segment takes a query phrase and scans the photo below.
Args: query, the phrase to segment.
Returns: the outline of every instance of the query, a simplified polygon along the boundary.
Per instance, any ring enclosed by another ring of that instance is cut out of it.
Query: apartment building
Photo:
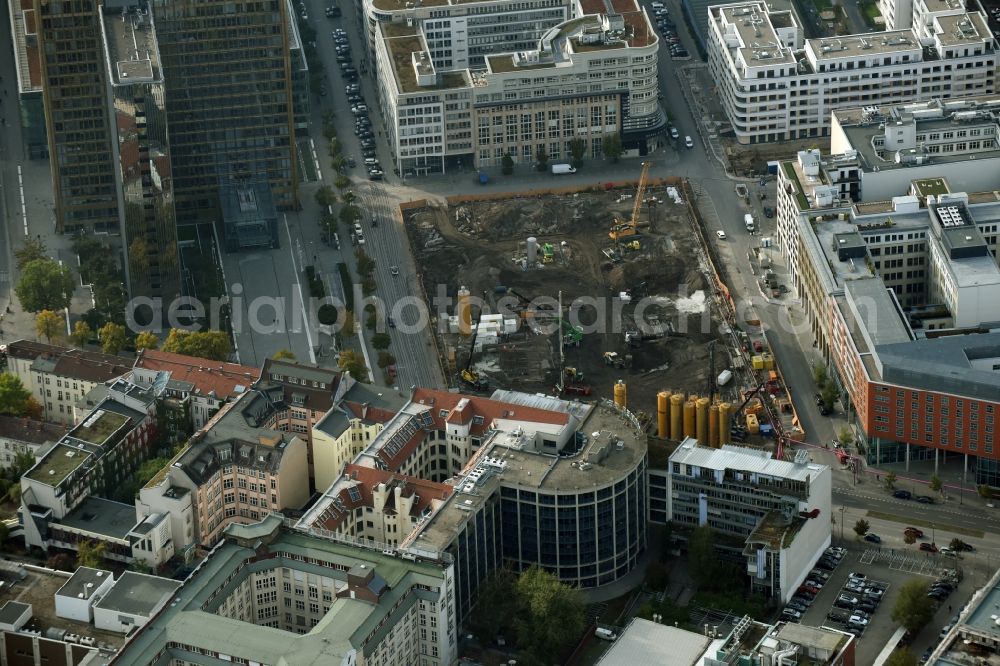
[[[533,17],[534,31],[517,32],[518,16],[490,17],[499,7],[495,2],[456,5],[432,10],[426,20],[415,20],[407,14],[387,13],[372,26],[380,106],[393,148],[396,167],[404,172],[424,173],[443,172],[462,162],[480,167],[497,167],[508,153],[516,163],[531,164],[543,150],[550,161],[568,160],[571,140],[585,141],[587,158],[600,157],[602,140],[609,135],[621,137],[624,148],[646,154],[646,140],[664,129],[666,121],[658,102],[657,56],[659,40],[645,13],[633,0],[577,0],[568,10],[573,17],[555,21],[564,10],[555,4],[535,12],[535,3],[518,4]],[[484,43],[465,46],[475,54],[457,56],[437,47],[441,38],[459,45],[461,36],[443,37],[440,26],[458,22],[457,15],[471,12],[470,22],[498,23],[483,29],[513,31],[480,38]],[[537,32],[529,48],[513,50]],[[501,35],[508,47],[496,49]]]
[[[457,630],[453,565],[445,560],[406,558],[395,552],[384,553],[367,546],[283,527],[280,517],[273,515],[254,525],[232,525],[225,529],[224,537],[175,594],[179,602],[164,606],[146,625],[132,635],[111,664],[153,665],[167,660],[192,664],[222,661],[279,666],[294,656],[295,663],[392,665],[444,666],[457,660]]]
[[[48,146],[44,105],[42,76],[38,37],[38,28],[33,0],[20,0],[8,3],[12,53],[16,76],[17,96],[23,153],[29,159],[44,159],[48,157]]]
[[[870,464],[962,456],[965,471],[975,470],[977,484],[999,484],[993,413],[999,406],[1000,386],[991,359],[1000,356],[991,323],[999,320],[1000,272],[995,259],[1000,213],[996,198],[995,150],[969,149],[970,140],[995,142],[996,117],[986,99],[914,105],[909,116],[882,109],[883,122],[852,122],[853,114],[835,116],[834,137],[838,147],[852,146],[848,152],[825,159],[816,150],[779,165],[778,245],[788,262],[812,332],[853,410]],[[845,184],[837,180],[847,164],[855,172],[856,196],[843,196]],[[885,148],[895,144],[890,127],[900,128],[903,138],[899,152]],[[907,134],[926,139],[912,154]],[[952,191],[952,183],[982,188],[978,191]]]
[[[810,463],[808,451],[798,451],[794,462],[772,459],[769,452],[731,445],[714,448],[700,446],[689,437],[670,456],[668,470],[651,472],[651,491],[665,500],[667,520],[678,526],[708,526],[720,534],[745,540],[740,550],[719,546],[732,551],[731,556],[744,562],[751,581],[751,590],[783,603],[793,596],[831,540],[831,472],[828,466]],[[664,478],[665,483],[658,492],[652,481],[653,474]]]
[[[0,466],[9,468],[13,465],[19,456],[26,455],[36,458],[45,453],[51,445],[60,440],[68,432],[65,427],[28,418],[0,415]]]
[[[830,132],[830,113],[844,107],[870,106],[993,93],[996,89],[997,54],[992,34],[983,15],[977,12],[956,13],[941,2],[917,3],[927,10],[910,29],[818,39],[805,39],[802,27],[793,11],[773,11],[762,1],[717,6],[710,8],[708,58],[713,78],[717,81],[723,105],[738,140],[746,144],[821,136]]]
[[[116,171],[115,184],[125,262],[126,286],[131,297],[157,297],[170,303],[181,294],[172,172],[165,105],[166,95],[164,78],[152,16],[142,2],[115,12],[106,9],[100,13],[100,22],[107,93],[106,107],[110,116],[110,147]]]
[[[43,407],[45,420],[69,426],[76,422],[76,406],[93,388],[129,373],[129,360],[121,357],[21,339],[7,345],[8,371],[16,375]]]
[[[150,7],[156,23],[160,57],[164,73],[175,204],[178,221],[182,223],[217,219],[219,211],[218,187],[224,182],[261,178],[268,181],[276,207],[287,210],[297,206],[297,162],[295,141],[295,98],[290,46],[292,38],[287,0],[270,0],[241,7],[223,0],[152,0]]]
[[[255,523],[272,512],[300,509],[310,497],[306,443],[302,437],[257,424],[255,415],[256,403],[252,391],[223,406],[220,411],[161,472],[141,488],[136,505],[136,515],[141,516],[159,514],[169,515],[172,531],[180,549],[193,543],[210,547],[216,543],[225,527],[231,523]]]
[[[104,96],[108,85],[101,39],[100,3],[77,0],[67,3],[60,0],[35,0],[32,19],[37,27],[47,134],[54,200],[56,229],[64,233],[96,232],[103,233],[119,233],[119,215],[116,185],[116,167],[111,150],[111,130]]]
[[[82,422],[69,430],[21,479],[21,514],[26,544],[47,549],[51,546],[74,549],[80,540],[98,539],[109,543],[108,556],[126,561],[134,559],[128,535],[137,523],[132,505],[113,501],[123,484],[129,480],[139,465],[151,456],[155,437],[156,394],[119,379],[109,387],[109,395]]]
[[[458,613],[463,618],[474,604],[480,582],[505,561],[520,570],[539,563],[569,584],[592,588],[618,580],[632,569],[645,546],[646,497],[646,439],[633,425],[635,418],[610,404],[589,405],[510,391],[497,391],[489,398],[416,388],[409,402],[385,423],[298,523],[418,554],[446,554],[455,561]],[[387,492],[399,495],[392,500],[407,509],[408,517],[379,522],[375,517]],[[359,443],[342,437],[338,442],[346,450],[355,450]]]
[[[184,412],[188,420],[186,425],[191,432],[200,430],[223,405],[234,400],[251,388],[260,378],[260,369],[233,363],[221,362],[150,349],[139,351],[135,361],[130,378],[133,383],[145,387],[151,387],[158,382],[164,382],[161,397],[170,407]]]

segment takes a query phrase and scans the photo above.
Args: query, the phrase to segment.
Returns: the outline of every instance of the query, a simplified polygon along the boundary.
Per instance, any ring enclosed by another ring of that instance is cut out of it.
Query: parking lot
[[[947,569],[941,559],[930,556],[925,558],[913,553],[897,555],[888,549],[879,550],[860,544],[847,544],[844,556],[833,570],[825,572],[829,577],[798,621],[811,626],[827,626],[847,631],[852,625],[840,620],[841,614],[856,609],[856,605],[836,602],[842,594],[860,601],[873,595],[865,594],[863,590],[874,587],[881,588],[880,600],[866,616],[867,623],[862,627],[854,626],[859,635],[856,657],[857,664],[871,664],[899,626],[890,617],[902,584],[917,576],[926,576],[929,585],[935,584],[946,570],[954,580],[954,589],[941,596],[934,620],[917,636],[912,639],[911,648],[919,655],[937,641],[940,633],[971,595],[973,591],[971,581],[961,579],[961,569]],[[848,587],[851,573],[863,574],[865,583]]]

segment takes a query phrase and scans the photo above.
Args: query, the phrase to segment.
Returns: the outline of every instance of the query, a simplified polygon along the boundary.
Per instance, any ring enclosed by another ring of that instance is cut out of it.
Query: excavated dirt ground
[[[613,219],[631,217],[633,189],[477,202],[446,208],[430,206],[405,212],[406,226],[427,294],[438,294],[438,285],[445,285],[450,297],[463,285],[476,295],[485,295],[493,313],[505,287],[529,299],[561,297],[568,321],[601,329],[586,333],[579,347],[565,346],[565,365],[581,371],[594,396],[611,397],[616,379],[627,381],[630,407],[649,412],[655,410],[655,393],[662,389],[680,390],[705,395],[709,379],[708,341],[718,338],[715,374],[729,367],[729,353],[722,340],[718,308],[711,295],[706,265],[686,205],[673,203],[662,187],[647,189],[646,197],[660,200],[653,208],[642,206],[639,224],[652,223],[637,236],[641,250],[624,252],[624,261],[613,263],[601,250],[614,248],[608,234]],[[491,388],[510,388],[527,391],[551,391],[558,378],[559,336],[541,335],[522,325],[522,332],[477,355],[474,363],[490,377]],[[639,319],[670,333],[634,348],[627,346],[622,331],[636,328],[635,317],[644,313]],[[526,238],[537,237],[541,261],[541,244],[550,243],[555,247],[555,261],[524,270]],[[446,334],[443,347],[452,367],[465,365],[468,341]],[[604,364],[604,353],[632,354],[632,367],[621,369]],[[535,312],[530,322],[553,321],[556,306]],[[624,305],[618,295],[631,289],[633,302]]]

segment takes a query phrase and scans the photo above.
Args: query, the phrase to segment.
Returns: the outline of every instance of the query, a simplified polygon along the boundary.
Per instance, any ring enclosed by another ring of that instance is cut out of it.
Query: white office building
[[[717,449],[699,446],[696,440],[687,438],[670,457],[667,479],[667,519],[678,526],[708,526],[720,533],[745,539],[743,551],[731,555],[743,559],[754,590],[784,602],[793,596],[831,540],[831,472],[828,466],[810,462],[808,451],[799,451],[794,462],[772,459],[769,452],[729,445]]]
[[[537,11],[506,15],[507,6],[493,2],[444,5],[430,10],[427,16],[384,10],[372,24],[372,47],[378,83],[379,106],[393,151],[395,168],[405,174],[442,173],[460,166],[497,167],[508,153],[515,163],[532,164],[542,149],[550,162],[569,161],[571,141],[584,141],[586,159],[600,157],[605,136],[619,136],[625,149],[645,154],[647,140],[663,131],[666,119],[658,103],[657,54],[660,41],[644,10],[633,0],[576,0],[569,6],[525,3]],[[525,16],[531,16],[530,29],[524,29]],[[485,33],[473,38],[472,26]]]
[[[708,58],[724,107],[738,141],[745,144],[813,137],[829,133],[831,112],[845,107],[868,106],[992,93],[996,85],[997,55],[992,34],[982,13],[953,10],[946,2],[918,2],[920,12],[912,22],[912,28],[820,39],[806,39],[793,11],[771,11],[766,3],[759,1],[710,7]]]

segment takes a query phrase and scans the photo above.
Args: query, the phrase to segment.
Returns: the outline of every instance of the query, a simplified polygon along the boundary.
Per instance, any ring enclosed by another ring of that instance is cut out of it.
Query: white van
[[[654,2],[650,5],[653,10],[657,10],[664,9],[664,4],[661,2]]]
[[[755,229],[755,225],[754,220],[752,215],[748,213],[744,215],[744,219],[745,227],[747,231],[752,233]]]

